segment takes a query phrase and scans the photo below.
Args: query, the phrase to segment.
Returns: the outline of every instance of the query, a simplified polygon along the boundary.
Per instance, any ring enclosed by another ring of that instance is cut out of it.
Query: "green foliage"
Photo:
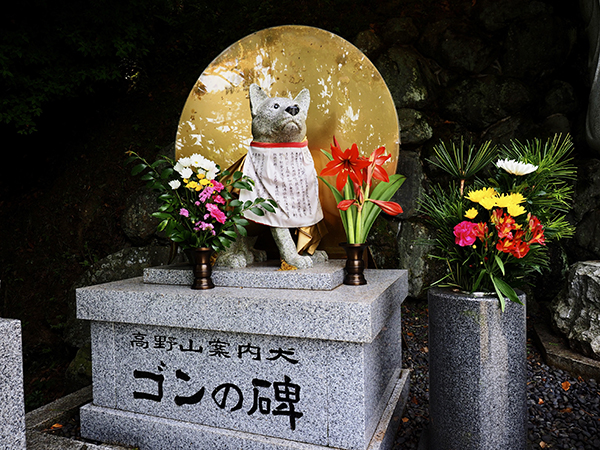
[[[297,24],[311,25],[339,32],[351,40],[359,30],[369,27],[368,2],[361,1],[348,8],[344,0],[303,2],[284,0],[209,2],[193,0],[102,0],[91,2],[72,0],[32,0],[4,5],[0,20],[0,122],[14,126],[19,133],[27,134],[36,131],[36,121],[50,102],[67,98],[85,96],[105,87],[122,92],[138,88],[145,77],[156,76],[156,72],[177,70],[181,67],[200,71],[219,53],[237,40],[260,29],[276,25]],[[346,17],[350,15],[353,20],[345,20],[342,28],[340,14],[344,7]]]

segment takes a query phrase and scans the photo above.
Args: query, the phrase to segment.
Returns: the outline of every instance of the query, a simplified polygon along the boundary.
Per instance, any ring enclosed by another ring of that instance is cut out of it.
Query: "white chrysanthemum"
[[[177,161],[173,168],[174,170],[175,171],[181,174],[181,172],[185,167],[178,161]]]
[[[193,164],[190,157],[182,157],[184,158],[180,158],[177,162],[177,164],[179,164],[184,167],[188,167]]]
[[[193,173],[192,169],[188,167],[184,167],[179,173],[183,179],[188,179],[192,177]]]
[[[533,172],[538,169],[538,166],[528,163],[524,163],[514,160],[504,159],[496,162],[496,166],[503,169],[509,173],[513,175],[522,176]]]
[[[217,169],[217,166],[215,162],[211,160],[207,159],[205,159],[201,167],[207,171],[213,171]]]
[[[215,166],[216,167],[212,168],[206,172],[206,178],[210,180],[212,180],[216,179],[217,175],[219,172],[218,168]]]
[[[190,165],[196,168],[204,168],[205,165],[208,160],[206,158],[199,154],[195,153],[196,154],[193,154],[189,157],[190,161]]]
[[[173,180],[168,183],[170,187],[174,190],[178,189],[181,185],[181,182],[178,180]]]

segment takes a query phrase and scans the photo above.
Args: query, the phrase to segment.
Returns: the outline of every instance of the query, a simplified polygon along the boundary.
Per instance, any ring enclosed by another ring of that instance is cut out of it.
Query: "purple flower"
[[[185,217],[189,217],[189,211],[187,209],[183,208],[181,208],[179,213],[180,215]]]

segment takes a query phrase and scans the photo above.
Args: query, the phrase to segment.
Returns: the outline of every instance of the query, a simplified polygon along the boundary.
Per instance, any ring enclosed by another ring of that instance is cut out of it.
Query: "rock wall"
[[[413,279],[409,295],[423,298],[425,285],[436,278],[437,269],[426,257],[429,249],[421,244],[432,234],[423,224],[416,210],[416,201],[420,194],[444,176],[427,162],[434,145],[441,140],[466,140],[477,144],[490,140],[500,145],[516,140],[546,139],[557,133],[569,133],[574,137],[576,163],[579,169],[574,210],[569,219],[578,226],[576,237],[565,246],[557,245],[551,251],[555,261],[552,271],[536,283],[542,286],[535,294],[541,300],[552,300],[564,283],[569,262],[600,257],[599,211],[600,195],[599,155],[587,145],[585,137],[585,120],[590,88],[587,63],[589,46],[582,12],[572,4],[566,6],[554,1],[519,0],[482,0],[470,2],[458,2],[452,7],[449,2],[428,3],[428,12],[418,8],[399,9],[396,16],[359,34],[355,42],[374,62],[386,81],[395,100],[401,129],[401,149],[397,171],[407,176],[407,180],[395,197],[405,211],[398,219],[384,218],[399,232],[392,238],[398,242],[381,243],[381,236],[371,237],[374,253],[383,248],[395,248],[399,253],[397,259],[374,257],[376,262],[397,261],[400,268],[410,269]]]

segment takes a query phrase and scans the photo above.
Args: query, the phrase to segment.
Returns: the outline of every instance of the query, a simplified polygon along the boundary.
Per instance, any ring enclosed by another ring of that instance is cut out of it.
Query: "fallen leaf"
[[[428,353],[428,347],[425,347],[421,350],[425,353]]]
[[[402,420],[403,423],[406,423],[410,420],[406,417],[403,417]]]
[[[411,401],[416,405],[418,405],[418,401],[416,397],[412,397],[412,400]]]
[[[539,444],[540,447],[542,448],[546,448],[547,446],[547,444],[543,441],[542,440]]]
[[[540,404],[544,404],[544,403],[543,399],[539,398],[538,403],[538,404],[542,405]]]
[[[571,385],[569,381],[566,381],[561,384],[561,385],[563,389],[563,390],[568,391]]]
[[[51,426],[51,429],[59,429],[63,427],[63,425],[58,423],[56,423]]]
[[[572,408],[566,408],[559,411],[562,413],[570,413],[572,412]]]
[[[412,337],[413,335],[414,337],[414,333],[410,332],[407,332],[407,335]]]

